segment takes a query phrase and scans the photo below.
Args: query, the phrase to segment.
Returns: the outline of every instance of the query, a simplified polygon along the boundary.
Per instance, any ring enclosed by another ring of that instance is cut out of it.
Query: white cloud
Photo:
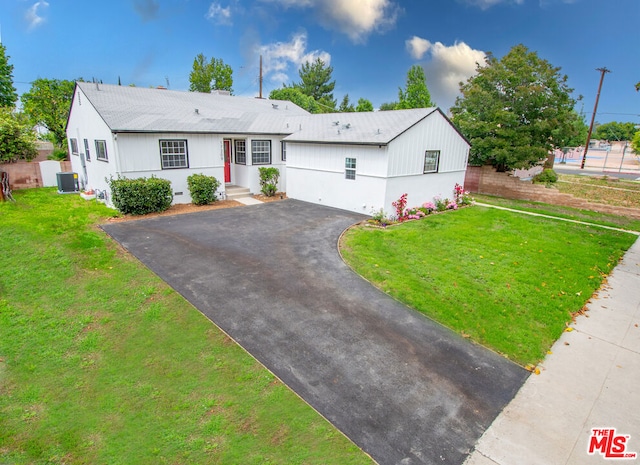
[[[224,25],[232,25],[232,15],[230,6],[223,8],[220,3],[215,3],[215,2],[210,5],[207,13],[205,17],[210,20],[217,24]]]
[[[465,81],[470,77],[476,74],[477,64],[484,65],[486,55],[483,51],[473,49],[463,42],[457,42],[450,47],[438,42],[433,43],[415,36],[406,42],[407,49],[414,58],[419,59],[423,57],[428,53],[430,60],[423,64],[428,87],[433,101],[445,111],[455,103],[455,99],[459,94],[459,83]]]
[[[518,5],[524,4],[524,0],[458,0],[464,3],[479,7],[480,9],[485,10],[493,6],[501,3],[505,3],[509,4],[514,3]]]
[[[383,32],[395,26],[398,15],[401,10],[397,4],[390,0],[261,0],[265,2],[277,3],[286,8],[292,7],[303,8],[312,8],[316,14],[320,23],[326,28],[333,29],[345,34],[354,42],[364,42],[369,34],[376,32]]]
[[[411,56],[417,60],[421,60],[432,45],[430,41],[424,39],[417,36],[413,36],[413,37],[405,42],[406,47]]]
[[[307,51],[307,35],[305,31],[294,34],[289,42],[278,42],[259,46],[259,52],[263,57],[263,76],[268,78],[275,84],[279,86],[289,80],[289,71],[297,72],[300,66],[308,61],[311,62],[319,58],[328,65],[330,63],[331,57],[329,53],[317,50],[311,51]]]
[[[45,22],[45,18],[37,13],[40,7],[45,8],[49,6],[49,3],[43,0],[35,2],[25,13],[25,18],[28,24],[28,29],[32,30],[39,26]]]

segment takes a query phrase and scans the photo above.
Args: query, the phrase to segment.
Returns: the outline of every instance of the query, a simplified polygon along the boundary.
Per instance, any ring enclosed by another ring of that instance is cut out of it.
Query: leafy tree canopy
[[[311,113],[321,113],[320,109],[317,103],[313,98],[302,93],[297,87],[286,87],[272,90],[269,95],[269,99],[289,101],[310,112]]]
[[[36,135],[31,125],[25,115],[15,113],[6,106],[0,109],[0,162],[4,163],[16,161],[21,159],[26,160],[33,160],[38,154],[36,146]]]
[[[567,125],[571,126],[567,131],[561,126],[554,131],[554,139],[556,142],[556,148],[584,146],[588,133],[588,126],[585,121],[584,116],[579,114],[575,111],[572,111],[568,116]]]
[[[355,112],[356,110],[354,106],[350,102],[349,95],[347,94],[346,93],[338,109],[338,111],[342,113],[347,112]]]
[[[66,137],[65,128],[69,113],[75,85],[74,81],[51,79],[38,79],[32,83],[30,91],[23,94],[21,98],[24,113],[26,114],[34,125],[41,125],[47,128],[51,136],[53,142],[59,147],[66,147]]]
[[[632,140],[636,132],[635,124],[631,122],[621,123],[623,122],[612,122],[601,124],[597,126],[592,135],[594,139],[617,141],[627,141]]]
[[[454,122],[471,143],[470,164],[491,164],[501,171],[531,167],[547,157],[551,149],[562,147],[576,131],[576,115],[573,109],[575,102],[570,95],[573,90],[567,86],[567,76],[559,74],[560,70],[521,44],[515,46],[500,60],[488,53],[485,66],[478,66],[477,73],[461,85],[461,95],[451,110]]]
[[[382,103],[379,108],[380,111],[388,111],[395,110],[398,106],[398,102],[385,102],[387,103]]]
[[[213,90],[222,90],[232,92],[233,79],[232,75],[233,71],[231,67],[224,63],[222,59],[217,59],[213,57],[209,60],[202,54],[198,54],[194,60],[192,70],[189,76],[190,87],[189,91],[209,93]]]
[[[423,68],[418,65],[414,65],[408,70],[405,89],[399,88],[399,93],[398,95],[399,101],[395,109],[429,108],[435,106],[431,100],[430,94],[427,87],[426,80]]]
[[[636,154],[640,156],[640,131],[637,131],[631,141],[631,147]]]
[[[13,107],[18,98],[17,92],[13,84],[13,65],[10,65],[8,59],[11,58],[6,55],[6,47],[0,43],[0,107]]]
[[[358,101],[357,105],[355,110],[358,112],[370,112],[374,110],[373,104],[367,99],[361,97]]]
[[[313,98],[319,105],[322,112],[331,112],[336,110],[336,102],[333,97],[333,91],[335,87],[335,80],[332,80],[333,67],[328,66],[322,59],[318,58],[312,62],[307,62],[300,67],[299,74],[301,81],[292,85],[297,88],[304,94]]]

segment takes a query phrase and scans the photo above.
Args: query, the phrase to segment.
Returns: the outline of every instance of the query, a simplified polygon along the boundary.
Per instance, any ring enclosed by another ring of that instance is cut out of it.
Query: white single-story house
[[[187,177],[195,173],[213,176],[221,182],[220,193],[225,193],[225,185],[231,184],[246,187],[255,193],[260,191],[258,172],[259,166],[273,166],[279,168],[281,175],[279,188],[284,191],[286,180],[285,164],[282,160],[281,140],[290,133],[297,117],[310,114],[291,102],[238,97],[213,93],[209,94],[78,82],[75,88],[66,130],[69,142],[73,171],[78,173],[82,188],[97,190],[106,193],[106,203],[111,205],[107,178],[120,176],[134,178],[154,176],[171,180],[175,203],[190,203],[191,199],[187,185]]]
[[[119,176],[130,178],[157,176],[171,181],[175,203],[191,203],[187,182],[188,175],[199,173],[216,177],[222,183],[218,191],[222,196],[232,186],[242,186],[254,194],[260,191],[258,168],[272,165],[280,170],[279,191],[286,191],[288,197],[367,214],[383,210],[389,214],[393,213],[392,202],[407,192],[410,206],[416,206],[438,195],[451,198],[454,184],[463,184],[470,145],[438,108],[359,113],[339,113],[312,115],[290,102],[210,94],[78,82],[75,87],[67,128],[73,171],[78,173],[82,188],[98,190],[108,205],[112,205],[107,179]]]
[[[289,197],[372,215],[382,209],[388,214],[393,213],[392,202],[398,200],[404,193],[408,194],[408,207],[418,206],[438,196],[452,199],[455,183],[463,185],[468,159],[469,143],[438,108],[421,108],[408,110],[314,115],[305,119],[298,131],[285,138],[287,161],[287,193]]]

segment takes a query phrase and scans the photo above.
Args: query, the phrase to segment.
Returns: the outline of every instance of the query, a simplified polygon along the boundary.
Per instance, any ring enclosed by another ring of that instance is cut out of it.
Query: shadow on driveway
[[[350,270],[337,253],[337,238],[346,227],[365,218],[361,215],[292,200],[261,205],[103,225],[103,229],[187,299],[380,464],[461,464],[486,428],[519,389],[529,373],[517,365],[462,338],[385,295]]]

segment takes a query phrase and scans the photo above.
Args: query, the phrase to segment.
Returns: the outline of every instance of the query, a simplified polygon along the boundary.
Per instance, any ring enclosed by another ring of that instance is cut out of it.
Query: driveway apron
[[[384,294],[350,270],[337,253],[337,241],[344,228],[366,218],[362,215],[292,200],[259,205],[103,225],[103,229],[188,300],[380,464],[461,464],[486,428],[513,397],[528,375],[525,370],[492,352],[474,344]]]

